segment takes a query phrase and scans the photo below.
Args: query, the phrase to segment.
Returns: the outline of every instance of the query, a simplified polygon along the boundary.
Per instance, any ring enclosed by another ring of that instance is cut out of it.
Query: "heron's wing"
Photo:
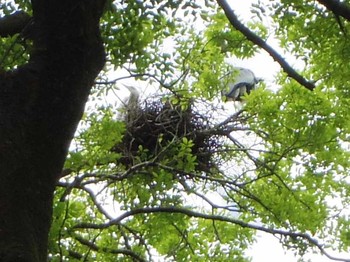
[[[251,91],[255,89],[255,84],[247,84],[246,87],[246,93],[249,94],[250,94]]]
[[[234,74],[236,84],[241,82],[246,83],[253,83],[255,78],[255,77],[252,71],[248,69],[242,68],[236,68],[235,71],[231,72]]]
[[[226,97],[231,98],[235,100],[236,100],[245,93],[247,92],[247,86],[249,86],[249,84],[244,82],[240,82],[232,86],[232,87],[225,95]]]

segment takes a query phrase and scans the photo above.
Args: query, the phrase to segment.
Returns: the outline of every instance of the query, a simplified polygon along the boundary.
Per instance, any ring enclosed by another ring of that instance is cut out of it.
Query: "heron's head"
[[[264,81],[264,79],[262,78],[255,78],[255,83],[259,83]]]
[[[139,107],[139,101],[140,93],[135,87],[128,85],[123,84],[123,86],[127,88],[130,93],[129,97],[123,102],[124,106],[129,110],[134,109],[138,107]]]
[[[133,86],[128,85],[124,84],[122,85],[127,88],[130,93],[130,97],[131,96],[138,98],[140,96],[140,92]]]

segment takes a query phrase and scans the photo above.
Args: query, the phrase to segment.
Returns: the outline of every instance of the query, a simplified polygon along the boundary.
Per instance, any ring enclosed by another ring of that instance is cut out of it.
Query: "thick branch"
[[[345,3],[346,2],[342,2],[335,0],[316,0],[323,5],[328,9],[338,16],[341,16],[347,20],[350,21],[350,6]]]
[[[287,75],[295,80],[300,84],[309,90],[313,90],[315,87],[314,83],[307,80],[302,76],[295,71],[285,60],[285,59],[261,38],[244,25],[241,23],[229,5],[226,0],[217,0],[218,4],[221,6],[230,22],[232,26],[243,34],[246,38],[266,51],[275,61],[279,63],[282,68]]]
[[[18,11],[10,15],[6,16],[0,18],[0,36],[2,37],[6,37],[14,35],[18,33],[21,33],[26,26],[29,22],[31,18],[28,14],[22,11]]]

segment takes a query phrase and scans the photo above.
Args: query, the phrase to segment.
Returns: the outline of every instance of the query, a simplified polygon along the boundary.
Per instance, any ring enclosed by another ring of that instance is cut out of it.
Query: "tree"
[[[349,251],[350,242],[349,201],[348,159],[349,119],[349,92],[348,61],[350,50],[348,43],[349,5],[347,1],[286,1],[251,4],[252,22],[244,23],[225,1],[106,1],[22,1],[2,3],[4,15],[0,20],[1,50],[1,96],[0,251],[0,261],[60,261],[154,261],[159,257],[167,261],[248,261],[245,249],[253,243],[257,231],[267,232],[279,238],[283,246],[302,256],[309,251],[315,251],[335,260],[350,261],[334,255],[334,251]],[[245,97],[246,102],[241,111],[232,112],[222,109],[217,98],[234,75],[227,74],[233,68],[226,60],[253,57],[259,50],[266,51],[281,67],[281,73],[275,78],[280,90],[273,92],[263,86]],[[103,99],[120,90],[122,79],[136,79],[140,84],[157,86],[161,95],[140,100],[136,114],[130,114],[130,108],[121,109]],[[285,53],[277,52],[267,41],[272,31]],[[292,56],[299,62],[298,69],[294,68],[282,55]],[[109,72],[114,68],[121,75],[112,80]],[[67,156],[69,145],[81,118],[81,123]],[[83,116],[83,109],[90,93],[90,100]],[[107,64],[95,80],[107,57]]]
[[[1,25],[2,31],[1,35],[11,37],[3,41],[2,58],[2,68],[0,81],[1,91],[1,129],[0,138],[1,142],[0,209],[0,261],[45,261],[47,256],[47,238],[51,222],[52,210],[52,199],[55,186],[61,172],[70,142],[80,119],[93,82],[105,62],[102,42],[99,36],[99,18],[102,13],[103,1],[47,1],[33,0],[31,4],[32,10],[32,18],[21,12],[2,18]],[[5,2],[2,6],[5,13],[13,10],[10,3]],[[31,49],[30,54],[22,52],[26,42]],[[29,3],[21,0],[20,4],[29,12]],[[17,39],[11,35],[21,33]]]

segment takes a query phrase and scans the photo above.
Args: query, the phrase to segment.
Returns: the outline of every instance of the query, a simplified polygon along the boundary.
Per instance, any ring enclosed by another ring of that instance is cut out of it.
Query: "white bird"
[[[127,88],[130,93],[129,97],[128,97],[124,100],[122,108],[120,108],[121,113],[121,117],[119,118],[123,119],[127,123],[131,123],[137,119],[139,117],[141,109],[140,107],[139,100],[140,94],[138,90],[134,87],[129,85],[124,85],[123,83],[123,86]]]
[[[138,106],[139,102],[140,93],[139,92],[135,87],[128,85],[123,84],[123,86],[127,88],[130,93],[129,97],[128,97],[124,103],[126,107],[130,108],[134,108]]]
[[[258,78],[256,78],[254,74],[251,70],[243,68],[236,67],[233,72],[231,72],[225,76],[234,74],[233,79],[234,77],[234,82],[229,82],[228,85],[228,91],[223,93],[224,96],[226,96],[227,100],[240,101],[242,96],[247,93],[248,94],[254,89],[256,84],[263,80],[264,79]]]

